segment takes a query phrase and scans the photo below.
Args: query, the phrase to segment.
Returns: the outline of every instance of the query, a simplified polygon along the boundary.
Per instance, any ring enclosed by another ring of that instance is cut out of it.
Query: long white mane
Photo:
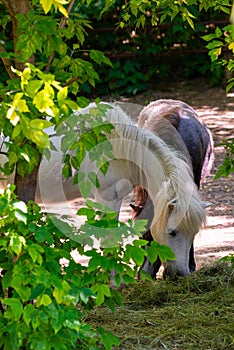
[[[128,160],[128,170],[131,177],[131,181],[134,186],[139,185],[144,187],[148,190],[154,205],[155,216],[151,230],[153,236],[157,241],[158,235],[163,235],[167,230],[168,219],[171,211],[171,207],[176,202],[176,215],[174,223],[179,229],[192,235],[196,234],[201,226],[205,223],[205,214],[199,194],[195,184],[190,166],[186,163],[186,159],[183,154],[171,149],[158,137],[154,134],[137,126],[126,114],[120,107],[112,105],[112,108],[108,110],[104,119],[115,127],[107,136],[110,141],[114,140],[117,142],[111,142],[113,147],[113,153],[117,160],[122,158]],[[96,104],[91,104],[88,108],[95,108]]]

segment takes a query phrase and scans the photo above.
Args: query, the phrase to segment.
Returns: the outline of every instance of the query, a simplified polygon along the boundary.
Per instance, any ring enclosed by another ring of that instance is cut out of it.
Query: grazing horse
[[[100,172],[88,154],[81,165],[82,177],[90,171],[98,173],[99,187],[93,186],[92,192],[98,201],[106,205],[115,211],[119,213],[123,198],[132,191],[133,187],[140,186],[147,190],[153,205],[153,216],[150,228],[153,239],[159,243],[170,245],[176,256],[176,260],[166,263],[167,274],[173,277],[177,275],[184,276],[189,275],[189,252],[195,236],[199,230],[205,223],[205,204],[201,201],[186,152],[180,152],[170,147],[159,137],[155,133],[137,126],[118,106],[112,106],[105,114],[103,122],[111,123],[114,127],[111,132],[106,134],[109,142],[112,146],[113,159],[109,159],[109,167],[105,176]],[[91,104],[82,112],[87,115],[93,114],[92,109],[97,108],[95,104]],[[168,127],[172,126],[168,122]]]
[[[213,163],[213,140],[210,131],[206,126],[199,118],[196,112],[188,105],[180,101],[163,99],[152,102],[141,111],[138,121],[138,125],[142,128],[153,132],[158,136],[165,141],[167,145],[182,152],[187,159],[187,162],[192,169],[194,181],[198,189],[200,188],[200,183],[210,171]],[[138,186],[135,188],[136,204],[131,206],[134,212],[133,218],[148,219],[147,230],[143,235],[144,239],[148,240],[149,242],[153,240],[150,230],[150,226],[154,215],[154,210],[152,201],[148,195],[147,190]],[[154,279],[161,265],[159,258],[153,265],[149,263],[148,259],[145,259],[142,269],[150,274]],[[189,269],[191,273],[197,268],[195,264],[193,243],[190,248],[189,259]],[[169,242],[177,239],[180,234],[179,230],[174,230],[173,233],[166,243],[173,247],[173,243]]]

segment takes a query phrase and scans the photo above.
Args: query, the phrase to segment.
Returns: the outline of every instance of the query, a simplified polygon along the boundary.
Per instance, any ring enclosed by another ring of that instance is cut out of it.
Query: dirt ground
[[[219,144],[226,138],[234,137],[234,93],[227,95],[224,88],[210,87],[207,82],[199,79],[191,82],[172,83],[168,86],[157,86],[157,92],[151,91],[133,98],[124,99],[125,102],[136,103],[146,105],[151,101],[162,98],[169,98],[181,100],[192,106],[210,129],[214,140],[214,145],[215,159],[213,168],[210,175],[206,179],[202,186],[201,195],[204,200],[212,203],[211,207],[207,209],[207,227],[198,233],[195,239],[195,248],[196,260],[198,268],[221,257],[230,254],[234,254],[234,177],[233,175],[228,178],[224,176],[214,181],[214,175],[224,159],[225,155],[225,148]]]

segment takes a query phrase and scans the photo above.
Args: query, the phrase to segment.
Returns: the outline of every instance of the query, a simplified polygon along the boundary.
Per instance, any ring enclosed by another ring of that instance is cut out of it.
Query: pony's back
[[[194,177],[194,181],[199,189],[200,185],[200,181],[204,179],[209,173],[212,167],[214,158],[213,147],[213,141],[212,136],[209,130],[203,122],[198,116],[194,109],[187,104],[181,101],[168,99],[161,99],[151,103],[143,109],[139,116],[138,125],[143,128],[150,130],[156,133],[169,145],[183,153],[190,159]]]

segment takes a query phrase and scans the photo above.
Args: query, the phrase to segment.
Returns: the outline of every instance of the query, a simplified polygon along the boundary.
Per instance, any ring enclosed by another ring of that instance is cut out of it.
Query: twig
[[[13,258],[13,263],[17,263],[19,259],[20,259],[24,252],[24,250],[21,250],[21,251],[18,256],[14,259]]]
[[[72,78],[67,81],[63,86],[64,87],[68,86],[74,82],[80,79],[80,77],[74,77],[76,78]]]

